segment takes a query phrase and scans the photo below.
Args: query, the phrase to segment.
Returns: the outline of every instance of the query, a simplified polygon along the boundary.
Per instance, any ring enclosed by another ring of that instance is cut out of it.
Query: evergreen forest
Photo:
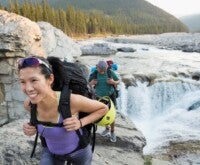
[[[136,2],[138,2],[134,4],[134,9],[125,3],[131,1],[129,0],[73,0],[74,1],[66,0],[59,0],[59,2],[54,0],[11,0],[7,2],[0,0],[0,9],[15,13],[24,16],[35,22],[42,21],[48,22],[54,26],[60,29],[65,33],[70,36],[76,36],[92,34],[97,34],[115,34],[113,35],[128,34],[132,35],[135,34],[156,34],[168,32],[186,32],[188,31],[187,27],[182,24],[179,20],[169,14],[158,8],[151,5],[143,0],[131,0]],[[142,9],[149,12],[142,12],[141,13]],[[119,8],[120,5],[125,8]],[[139,3],[141,1],[146,3]],[[109,2],[107,5],[104,3]]]

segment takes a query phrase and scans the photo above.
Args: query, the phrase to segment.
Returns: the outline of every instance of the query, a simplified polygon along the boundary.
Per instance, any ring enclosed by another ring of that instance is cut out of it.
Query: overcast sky
[[[200,14],[200,0],[145,0],[147,1],[171,14],[177,17],[189,15],[194,14]]]

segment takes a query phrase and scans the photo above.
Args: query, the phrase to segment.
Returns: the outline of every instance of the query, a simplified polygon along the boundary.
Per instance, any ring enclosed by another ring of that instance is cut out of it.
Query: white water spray
[[[187,109],[196,102],[200,101],[200,84],[188,81],[189,82],[176,81],[178,82],[160,82],[148,87],[146,83],[137,82],[137,87],[129,87],[125,92],[121,89],[125,95],[126,91],[128,96],[122,95],[121,98],[123,100],[127,99],[126,104],[122,109],[122,113],[124,113],[131,117],[137,128],[142,131],[147,141],[147,145],[144,149],[144,153],[147,154],[153,153],[157,149],[163,145],[167,145],[169,141],[173,140],[177,141],[192,140],[200,140],[200,131],[199,127],[200,123],[200,108],[190,111]]]

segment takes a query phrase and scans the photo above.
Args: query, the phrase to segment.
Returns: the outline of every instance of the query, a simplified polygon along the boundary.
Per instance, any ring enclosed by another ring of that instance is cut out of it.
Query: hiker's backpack
[[[63,73],[57,72],[63,75],[54,74],[55,79],[54,82],[52,89],[56,91],[61,91],[58,109],[64,119],[70,117],[71,117],[70,104],[70,97],[71,93],[78,94],[91,98],[92,98],[93,93],[89,90],[88,82],[87,84],[86,76],[83,71],[84,68],[77,64],[64,61],[62,64],[64,68]],[[82,127],[83,134],[80,133],[79,128],[76,132],[79,138],[79,145],[77,149],[83,148],[89,144],[87,143],[92,143],[92,151],[94,151],[96,125],[92,123]],[[58,127],[62,127],[63,125],[62,123],[58,124],[54,124],[49,122],[42,122],[37,120],[36,114],[37,106],[33,104],[31,104],[31,117],[30,121],[32,125],[36,126],[38,124],[42,124],[46,126]],[[54,64],[52,66],[53,73],[57,68],[58,70],[57,66],[60,66],[60,61],[58,61],[56,57],[49,57],[47,58],[50,64]],[[36,143],[37,145],[38,132],[37,132],[33,149],[31,156],[32,158],[35,151]],[[81,118],[89,114],[82,112],[78,114],[80,119]],[[42,136],[41,138],[40,136],[42,145],[45,145],[45,140]]]
[[[108,65],[108,68],[113,70],[114,71],[118,70],[118,65],[111,60],[108,60],[106,61]]]

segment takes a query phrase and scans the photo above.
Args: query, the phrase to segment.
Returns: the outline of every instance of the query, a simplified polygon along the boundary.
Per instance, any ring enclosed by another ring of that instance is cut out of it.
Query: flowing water
[[[167,82],[157,83],[152,86],[148,86],[144,83],[138,82],[136,87],[131,86],[127,89],[121,87],[122,94],[120,100],[118,100],[121,111],[126,115],[130,117],[136,125],[138,129],[140,129],[144,135],[147,141],[147,145],[144,149],[144,154],[150,154],[154,152],[154,149],[163,145],[167,145],[169,141],[177,141],[196,140],[200,140],[200,107],[194,110],[188,111],[188,108],[195,103],[200,100],[200,84],[197,84],[185,81],[186,82]]]
[[[160,60],[154,60],[148,57],[148,65],[143,63],[142,67],[133,68],[134,72],[138,69],[140,73],[156,73],[157,75],[161,73],[162,81],[158,81],[151,85],[150,87],[148,83],[137,81],[137,86],[131,86],[126,89],[123,83],[120,85],[121,91],[121,96],[118,100],[119,111],[130,117],[138,129],[142,131],[147,141],[147,145],[143,149],[144,154],[152,154],[165,146],[168,146],[171,141],[180,142],[200,140],[200,82],[187,77],[178,76],[175,81],[171,76],[165,77],[172,72],[178,73],[179,72],[185,73],[198,71],[198,66],[200,70],[200,63],[198,60],[200,57],[200,53],[185,53],[180,51],[170,50],[163,50],[150,47],[146,47],[150,50],[144,53],[141,48],[137,52],[139,56],[143,56],[144,60],[148,55]],[[187,154],[180,159],[175,164],[194,164],[200,164],[200,159],[198,155]],[[190,111],[188,110],[190,107],[195,105],[195,102],[197,106]],[[135,57],[136,65],[142,64]],[[124,55],[128,55],[121,53]]]
[[[192,80],[191,76],[181,76],[184,75],[188,75],[200,70],[200,53],[185,53],[181,51],[158,49],[152,46],[136,44],[117,44],[111,43],[113,47],[127,46],[138,50],[130,53],[119,52],[114,56],[105,57],[105,59],[112,59],[119,64],[119,70],[120,74],[131,74],[129,75],[138,74],[145,75],[154,74],[158,77],[159,81],[155,81],[152,85],[144,82],[138,81],[136,86],[129,86],[127,89],[123,83],[120,84],[120,96],[117,101],[118,105],[118,110],[130,117],[137,127],[144,135],[147,141],[147,144],[144,149],[144,154],[151,154],[163,146],[167,146],[170,141],[174,141],[179,142],[191,140],[200,140],[200,81]],[[91,61],[96,62],[99,58],[95,56],[90,56]],[[190,111],[188,109],[197,102],[199,102],[199,104]],[[200,163],[200,157],[196,162]]]

